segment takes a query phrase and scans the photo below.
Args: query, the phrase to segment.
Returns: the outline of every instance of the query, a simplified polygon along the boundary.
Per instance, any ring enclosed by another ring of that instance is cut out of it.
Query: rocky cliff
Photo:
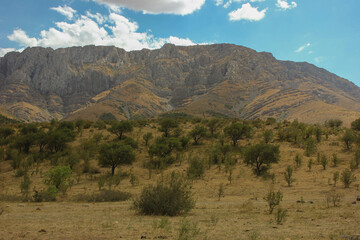
[[[96,121],[103,113],[110,112],[119,119],[153,116],[170,110],[205,116],[227,116],[247,118],[270,117],[281,119],[297,119],[309,122],[320,122],[334,117],[349,121],[360,116],[360,88],[346,80],[308,63],[299,63],[277,60],[269,53],[259,52],[240,46],[225,44],[183,47],[166,44],[161,49],[126,52],[125,50],[114,47],[92,46],[67,48],[54,50],[50,48],[29,48],[21,53],[10,53],[0,59],[0,104],[9,114],[26,121],[45,121],[53,118],[64,119],[84,118]]]

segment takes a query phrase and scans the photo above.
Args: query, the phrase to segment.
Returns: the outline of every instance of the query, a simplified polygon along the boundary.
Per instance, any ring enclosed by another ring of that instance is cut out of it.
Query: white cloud
[[[105,17],[103,16],[99,13],[93,14],[88,11],[86,12],[86,16],[88,16],[90,18],[95,19],[97,23],[102,24],[106,21]]]
[[[265,9],[261,11],[259,11],[257,7],[252,7],[250,3],[245,3],[247,4],[243,4],[242,7],[236,10],[229,13],[229,19],[232,21],[244,20],[253,21],[258,21],[264,18],[266,13],[267,9]]]
[[[217,6],[222,5],[223,4],[223,0],[215,0],[216,7]]]
[[[234,2],[239,2],[237,3],[246,2],[262,2],[266,0],[228,0],[224,6],[222,7],[227,8]],[[220,0],[216,0],[218,1]]]
[[[32,38],[28,37],[28,35],[21,29],[15,29],[12,34],[8,36],[8,39],[12,41],[20,43],[21,46],[28,46],[32,47],[37,45],[38,43],[37,39],[36,38]]]
[[[290,4],[286,1],[288,0],[277,0],[276,6],[281,9],[284,10],[292,9],[293,8],[297,7],[297,3],[293,1]]]
[[[311,46],[311,44],[309,43],[304,44],[306,45],[301,46],[296,50],[294,51],[298,53],[303,51],[305,49]]]
[[[64,7],[60,6],[51,8],[49,8],[56,11],[68,18],[69,20],[73,19],[73,18],[77,11],[66,5],[62,6]]]
[[[0,57],[2,57],[8,53],[9,52],[15,51],[15,48],[0,48]]]
[[[172,43],[178,45],[195,45],[194,42],[187,38],[181,38],[174,36],[170,36],[167,38],[157,38],[147,32],[138,32],[139,27],[137,23],[132,21],[117,13],[110,13],[109,16],[103,16],[99,14],[93,14],[86,12],[87,16],[82,15],[77,17],[73,22],[56,22],[56,27],[41,31],[39,38],[29,37],[24,31],[20,29],[15,30],[8,38],[24,47],[32,47],[37,46],[57,48],[76,46],[95,45],[111,45],[126,49],[127,50],[139,50],[145,48],[152,49],[161,47],[164,43]]]
[[[185,15],[190,14],[197,10],[201,8],[205,2],[205,0],[93,0],[99,3],[108,5],[112,8],[121,7],[129,8],[138,11],[142,11],[143,13],[156,14],[170,14]]]

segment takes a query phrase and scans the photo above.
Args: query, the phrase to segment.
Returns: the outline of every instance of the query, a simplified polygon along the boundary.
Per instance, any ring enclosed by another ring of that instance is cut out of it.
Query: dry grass
[[[275,181],[262,179],[253,175],[251,169],[242,163],[241,154],[234,154],[238,161],[233,173],[233,182],[229,184],[224,168],[220,171],[214,165],[210,170],[206,170],[204,178],[193,182],[192,190],[196,199],[196,207],[188,215],[175,217],[141,216],[131,209],[132,201],[113,203],[76,203],[72,201],[73,197],[82,193],[90,194],[98,191],[97,181],[99,174],[91,175],[85,174],[80,177],[80,181],[71,188],[65,196],[60,196],[58,202],[44,203],[13,202],[1,197],[1,195],[14,196],[21,196],[19,186],[22,178],[16,178],[8,162],[0,162],[0,239],[138,239],[142,237],[148,239],[177,239],[180,227],[184,218],[197,226],[201,233],[190,239],[343,239],[340,237],[360,234],[360,202],[352,204],[359,192],[360,174],[358,169],[355,173],[359,179],[348,189],[344,189],[340,181],[335,188],[343,197],[339,207],[327,208],[325,193],[334,187],[332,180],[333,173],[349,167],[349,163],[354,153],[344,151],[342,145],[334,146],[330,143],[337,141],[339,137],[331,136],[329,140],[320,144],[319,151],[330,157],[336,152],[341,162],[335,169],[330,161],[328,170],[322,170],[322,166],[316,163],[316,156],[312,156],[314,163],[311,173],[307,167],[308,157],[303,156],[304,150],[289,143],[280,143],[281,161],[273,165],[270,172],[275,174]],[[147,184],[155,183],[163,174],[154,170],[150,180],[148,170],[143,167],[143,163],[147,158],[147,150],[141,143],[137,155],[137,161],[130,167],[120,167],[121,171],[133,172],[139,179],[139,185],[132,186],[126,178],[114,189],[129,192],[136,197]],[[281,226],[276,224],[274,215],[269,215],[267,205],[263,198],[270,189],[281,190],[284,196],[281,207],[289,211],[287,219]],[[199,146],[190,146],[189,152],[184,154],[184,159],[181,166],[175,165],[164,171],[164,176],[173,171],[186,172],[189,153],[205,158],[209,147],[213,140],[208,139]],[[301,154],[304,164],[294,172],[295,183],[289,188],[283,176],[286,166],[295,164],[294,159],[297,153]],[[34,167],[34,173],[31,177],[32,187],[43,188],[43,174],[51,167],[47,162],[40,166],[37,175]],[[144,133],[152,132],[155,138],[161,134],[150,126],[134,130],[132,137],[140,142]],[[259,141],[260,129],[253,139],[239,142],[242,147],[249,143]],[[218,189],[221,182],[225,186],[225,197],[218,200]],[[81,138],[86,139],[96,132],[85,130]],[[192,124],[182,126],[185,131],[191,130]],[[95,159],[91,163],[95,168],[96,164]],[[306,203],[296,203],[303,199]],[[103,173],[109,169],[101,169]],[[79,144],[75,141],[74,146]]]

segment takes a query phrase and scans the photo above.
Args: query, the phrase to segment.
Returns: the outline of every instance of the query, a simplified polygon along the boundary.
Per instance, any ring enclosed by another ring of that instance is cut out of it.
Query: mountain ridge
[[[9,114],[26,121],[47,121],[53,118],[66,119],[84,118],[95,121],[102,113],[112,112],[117,119],[151,117],[170,110],[179,111],[201,116],[221,114],[231,117],[241,117],[246,119],[274,117],[280,120],[298,118],[307,122],[318,122],[337,116],[347,122],[360,116],[360,88],[351,82],[314,65],[304,62],[300,63],[276,60],[271,53],[259,52],[245,47],[232,44],[199,45],[185,47],[166,44],[161,48],[154,50],[146,49],[128,52],[122,49],[111,46],[92,46],[64,48],[54,50],[50,48],[28,48],[21,53],[9,53],[0,59],[0,103]]]

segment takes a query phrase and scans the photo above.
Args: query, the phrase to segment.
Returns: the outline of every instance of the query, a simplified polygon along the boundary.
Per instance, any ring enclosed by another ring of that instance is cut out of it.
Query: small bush
[[[302,163],[302,159],[300,155],[298,153],[295,157],[295,160],[296,168],[299,168],[300,167]]]
[[[56,201],[57,189],[53,186],[51,187],[48,188],[50,189],[38,191],[35,188],[34,190],[33,201],[36,202],[49,202]]]
[[[355,175],[348,169],[345,169],[342,173],[341,176],[341,180],[344,184],[344,185],[345,188],[349,188],[351,184],[352,183],[357,180],[356,179]]]
[[[323,168],[323,170],[326,170],[328,163],[329,162],[327,156],[326,155],[322,155],[321,158],[320,162]]]
[[[333,154],[333,160],[332,158],[333,162],[333,166],[336,167],[337,167],[338,163],[339,163],[339,159],[336,153]]]
[[[285,222],[287,215],[287,210],[285,210],[281,208],[277,209],[275,216],[276,223],[279,225],[283,223],[284,222]]]
[[[289,188],[294,181],[295,183],[295,179],[293,177],[293,168],[289,165],[286,169],[285,173],[284,171],[284,176],[286,181],[286,183],[287,181]]]
[[[272,191],[274,190],[270,190],[266,196],[265,195],[264,200],[268,203],[269,207],[269,214],[271,214],[276,206],[278,206],[282,200],[283,196],[283,195],[280,190],[277,192]]]
[[[187,172],[188,177],[192,179],[198,178],[197,179],[202,177],[205,171],[205,164],[203,160],[198,158],[199,157],[193,157],[190,161],[189,166]]]
[[[327,206],[329,209],[332,204],[333,206],[334,207],[338,207],[340,204],[342,198],[342,194],[336,192],[335,189],[332,190],[326,193],[326,198]]]
[[[150,185],[144,188],[139,198],[134,201],[134,207],[139,213],[147,215],[162,215],[173,216],[178,215],[189,212],[194,206],[195,202],[189,189],[189,185],[184,181],[183,177],[173,172],[170,179],[167,181],[162,181],[158,182],[156,186]]]

